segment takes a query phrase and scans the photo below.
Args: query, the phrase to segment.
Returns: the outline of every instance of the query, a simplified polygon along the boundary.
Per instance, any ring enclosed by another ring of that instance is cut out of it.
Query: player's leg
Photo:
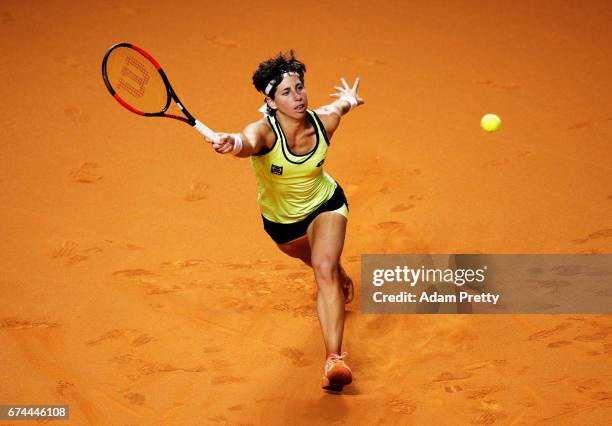
[[[282,244],[278,244],[279,249],[291,257],[302,260],[305,264],[312,267],[311,258],[311,248],[307,236],[303,236],[288,243]],[[339,262],[338,264],[338,272],[340,275],[341,282],[343,285],[343,291],[345,303],[350,303],[352,300],[354,295],[353,282]]]
[[[297,239],[284,244],[278,244],[279,249],[291,257],[300,259],[309,266],[312,266],[311,261],[311,250],[308,239],[306,235],[305,235]]]
[[[340,353],[343,334],[345,309],[340,264],[340,258],[344,243],[347,220],[344,216],[334,212],[324,212],[317,216],[313,222],[309,225],[307,233],[311,251],[311,261],[317,285],[317,310],[326,348],[327,354],[334,353]]]
[[[339,262],[343,247],[347,221],[345,217],[335,212],[326,212],[319,215],[308,228],[308,235],[311,247],[311,261],[317,283],[317,307],[319,320],[326,347],[327,356],[321,385],[323,389],[334,391],[341,391],[344,386],[352,382],[352,373],[349,367],[344,362],[345,354],[341,354],[341,349],[344,326],[345,312],[344,306],[345,300],[341,284],[343,279]]]

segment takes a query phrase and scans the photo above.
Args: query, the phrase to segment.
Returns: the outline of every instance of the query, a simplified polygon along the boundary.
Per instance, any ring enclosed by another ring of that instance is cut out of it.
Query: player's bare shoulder
[[[266,149],[270,149],[274,144],[276,138],[274,132],[269,123],[266,117],[262,117],[262,118],[247,125],[243,132],[244,134],[252,144],[254,149],[252,150],[256,153]]]

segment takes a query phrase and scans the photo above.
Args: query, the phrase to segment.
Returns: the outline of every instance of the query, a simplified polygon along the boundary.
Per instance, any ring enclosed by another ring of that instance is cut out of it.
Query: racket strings
[[[145,88],[151,78],[145,66],[132,57],[127,57],[125,62],[126,66],[121,69],[122,77],[118,83],[118,88],[126,91],[135,98],[142,98],[145,92]],[[139,72],[134,72],[129,66],[134,68]]]
[[[126,103],[137,110],[146,113],[157,113],[162,112],[167,108],[169,101],[169,95],[165,84],[159,72],[149,60],[137,51],[128,47],[121,46],[114,49],[109,55],[106,62],[106,74],[109,83],[117,95]]]

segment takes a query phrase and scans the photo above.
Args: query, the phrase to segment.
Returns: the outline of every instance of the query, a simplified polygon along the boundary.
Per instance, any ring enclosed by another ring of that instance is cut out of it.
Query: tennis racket
[[[124,42],[113,45],[105,54],[102,64],[102,73],[105,84],[111,94],[119,103],[130,111],[139,115],[149,117],[164,117],[179,120],[189,124],[206,137],[214,142],[218,142],[219,138],[216,133],[192,116],[179,100],[166,75],[157,61],[148,53],[141,48],[129,43]],[[173,100],[184,116],[169,114],[168,110]]]

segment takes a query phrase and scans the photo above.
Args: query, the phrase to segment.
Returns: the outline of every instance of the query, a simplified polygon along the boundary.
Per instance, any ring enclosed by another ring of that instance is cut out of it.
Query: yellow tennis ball
[[[497,115],[493,114],[487,114],[482,117],[481,122],[481,126],[484,131],[489,132],[493,132],[499,129],[501,122],[500,118]]]

